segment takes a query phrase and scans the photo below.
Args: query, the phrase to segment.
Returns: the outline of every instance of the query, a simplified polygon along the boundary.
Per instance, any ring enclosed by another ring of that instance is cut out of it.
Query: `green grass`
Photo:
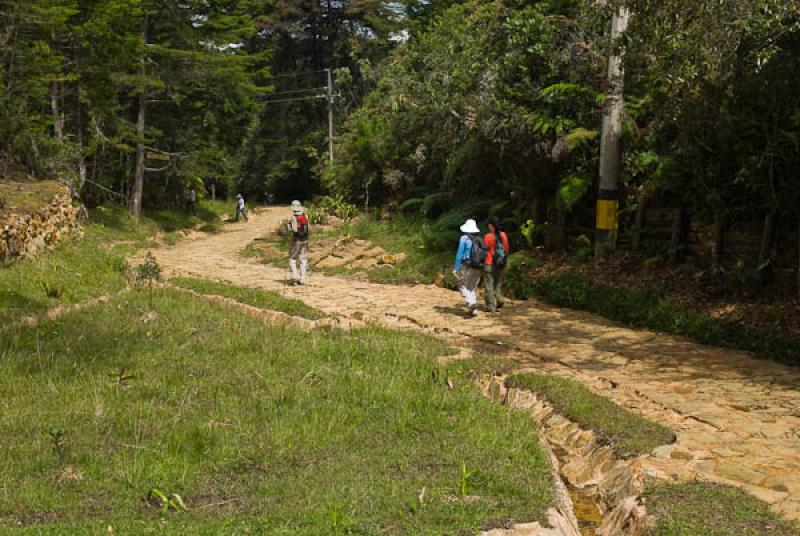
[[[116,292],[124,288],[127,283],[124,273],[127,264],[125,258],[139,249],[152,248],[158,244],[149,239],[164,228],[166,222],[188,228],[202,220],[182,213],[167,217],[167,211],[148,212],[137,222],[120,206],[99,207],[92,211],[82,239],[67,240],[53,251],[0,268],[0,325],[17,320],[24,316],[41,312],[59,304],[74,304],[99,296]],[[62,292],[59,298],[48,296],[47,288]],[[212,214],[203,217],[217,217]]]
[[[192,214],[182,210],[166,209],[149,209],[145,211],[145,217],[162,231],[169,233],[185,229],[208,225],[218,225],[222,218],[233,213],[233,204],[223,201],[215,201],[203,200],[198,203],[196,213]]]
[[[169,281],[179,287],[194,290],[202,294],[223,296],[258,308],[279,311],[292,315],[314,320],[326,317],[323,312],[307,305],[299,300],[285,298],[275,292],[252,288],[240,287],[228,284],[201,279],[191,278],[174,278]]]
[[[770,330],[755,328],[711,316],[704,312],[694,311],[663,297],[655,290],[623,288],[615,286],[593,284],[583,275],[576,272],[568,272],[528,280],[521,290],[518,282],[511,285],[524,296],[536,296],[551,304],[588,311],[625,324],[688,337],[705,344],[730,347],[751,351],[761,356],[791,364],[800,364],[800,341],[782,332],[777,328]]]
[[[667,484],[658,486],[646,491],[647,512],[657,518],[657,525],[647,536],[794,536],[800,533],[800,527],[793,525],[770,512],[766,504],[738,489],[703,483]]]
[[[0,521],[24,534],[98,534],[111,524],[119,534],[286,534],[435,535],[471,534],[506,520],[539,521],[552,500],[550,468],[528,416],[489,402],[459,368],[440,369],[434,358],[447,350],[441,342],[423,335],[375,328],[350,332],[324,331],[304,332],[270,325],[174,290],[155,289],[155,321],[145,322],[147,293],[132,291],[105,303],[32,327],[15,328],[1,337],[0,416]],[[144,500],[153,486],[181,496],[190,510],[165,515]],[[58,457],[49,432],[53,427],[64,431],[66,440]],[[122,368],[136,377],[116,388],[116,371]],[[80,481],[63,477],[67,465],[84,476]],[[462,462],[467,468],[466,494],[473,499],[462,499]],[[452,378],[456,388],[447,387],[445,378]]]
[[[378,221],[367,217],[357,220],[342,231],[369,241],[373,244],[383,248],[391,254],[406,253],[406,259],[394,266],[372,270],[369,274],[370,281],[378,283],[407,284],[431,284],[442,275],[447,277],[450,273],[458,237],[456,237],[451,249],[439,249],[433,246],[427,238],[431,225],[422,219],[398,217],[389,221]]]
[[[510,376],[506,381],[506,386],[531,390],[545,397],[553,406],[558,413],[579,424],[582,428],[592,430],[601,437],[609,441],[616,454],[621,457],[626,458],[648,453],[658,446],[675,442],[675,434],[668,429],[634,414],[622,408],[605,398],[594,394],[578,381],[550,375],[527,373]]]
[[[56,181],[27,181],[21,182],[0,180],[0,200],[5,200],[5,206],[4,210],[13,209],[16,214],[25,214],[38,211],[41,207],[48,203],[59,193],[65,191],[64,185]]]

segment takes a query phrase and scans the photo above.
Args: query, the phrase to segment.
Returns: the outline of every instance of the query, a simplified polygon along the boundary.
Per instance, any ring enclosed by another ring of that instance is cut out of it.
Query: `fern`
[[[422,206],[424,202],[424,198],[411,198],[402,203],[399,207],[400,212],[413,213],[419,211]]]
[[[577,149],[587,145],[591,142],[598,138],[599,134],[596,130],[591,130],[580,127],[578,127],[568,133],[565,138],[568,152],[572,152]]]

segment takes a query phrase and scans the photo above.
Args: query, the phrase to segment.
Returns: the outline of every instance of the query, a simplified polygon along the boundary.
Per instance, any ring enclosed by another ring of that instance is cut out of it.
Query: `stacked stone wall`
[[[80,206],[73,202],[66,187],[38,210],[28,213],[20,213],[10,210],[4,212],[0,211],[0,263],[6,263],[18,258],[32,257],[39,253],[55,246],[68,236],[79,235],[82,231],[82,210]]]

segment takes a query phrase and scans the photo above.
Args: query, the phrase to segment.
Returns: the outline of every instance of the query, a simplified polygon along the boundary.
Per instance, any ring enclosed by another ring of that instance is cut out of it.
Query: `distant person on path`
[[[481,272],[486,256],[486,248],[475,219],[468,219],[460,229],[462,233],[455,259],[453,273],[459,282],[459,289],[466,303],[470,317],[478,316],[477,301],[477,290],[481,277]]]
[[[267,202],[270,207],[274,205],[276,200],[276,195],[272,192],[271,192],[267,194]]]
[[[236,199],[237,199],[236,214],[235,221],[238,222],[239,220],[239,216],[242,215],[246,223],[248,220],[247,210],[244,198],[243,198],[242,194],[237,194]]]
[[[485,292],[485,301],[488,312],[495,312],[504,306],[504,298],[502,294],[502,281],[509,253],[509,244],[507,234],[501,230],[498,218],[491,216],[488,221],[489,232],[484,237],[487,253],[483,268],[483,277]]]
[[[292,277],[290,284],[295,285],[304,285],[307,273],[308,261],[309,222],[304,210],[300,201],[296,200],[292,202],[292,217],[289,226],[289,230],[291,234],[292,240],[290,248],[290,257],[289,261]],[[299,257],[300,263],[300,270],[298,275],[298,269],[297,262]]]
[[[197,210],[197,193],[195,187],[192,187],[188,192],[186,196],[186,206],[187,212],[192,214],[196,214]]]

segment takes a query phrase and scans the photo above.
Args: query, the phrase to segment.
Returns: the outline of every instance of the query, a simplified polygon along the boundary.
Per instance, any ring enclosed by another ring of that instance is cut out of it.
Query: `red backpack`
[[[299,240],[308,240],[309,236],[309,222],[307,217],[305,214],[295,215],[297,226],[297,230],[294,234],[295,238]]]

